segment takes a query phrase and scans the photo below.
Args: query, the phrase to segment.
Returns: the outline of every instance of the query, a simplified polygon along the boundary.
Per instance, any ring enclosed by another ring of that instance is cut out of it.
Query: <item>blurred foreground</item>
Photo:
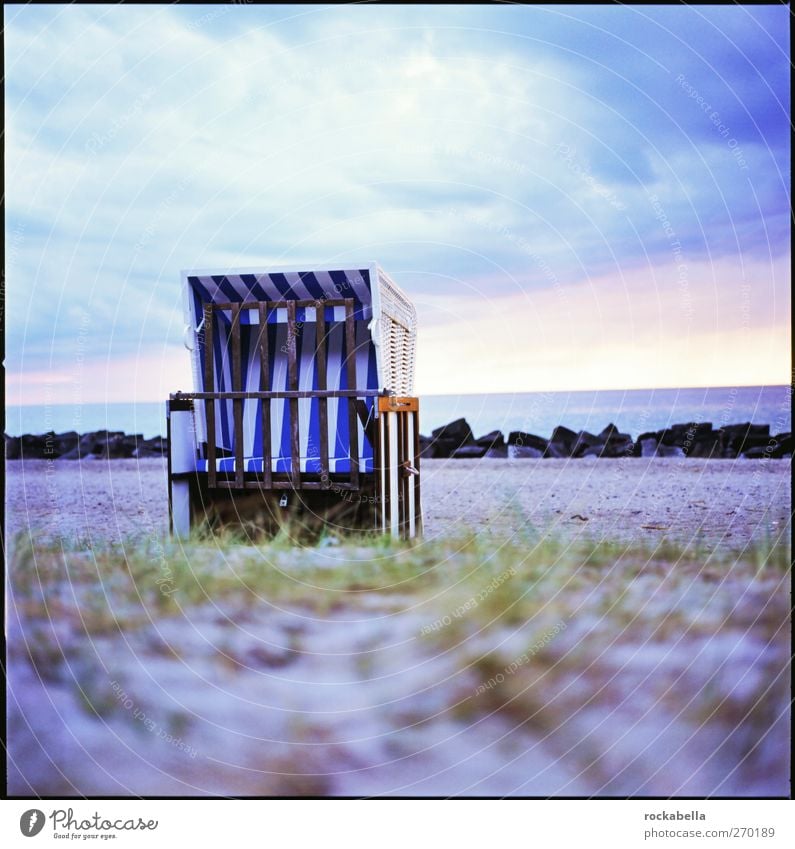
[[[652,544],[540,537],[526,528],[503,535],[460,534],[407,546],[376,538],[342,543],[330,536],[313,549],[296,546],[289,535],[257,546],[242,538],[208,536],[180,545],[155,535],[135,541],[64,545],[17,536],[11,557],[8,605],[9,793],[24,795],[661,795],[786,795],[789,791],[789,551],[785,532],[734,551],[665,542]]]

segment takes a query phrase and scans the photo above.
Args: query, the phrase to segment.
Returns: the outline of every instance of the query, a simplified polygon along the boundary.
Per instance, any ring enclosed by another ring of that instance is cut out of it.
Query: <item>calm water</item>
[[[575,430],[584,429],[598,434],[610,421],[633,436],[678,422],[711,421],[716,428],[724,424],[747,422],[770,424],[772,434],[791,430],[791,394],[788,386],[730,387],[699,389],[673,389],[472,395],[421,396],[421,430],[425,433],[456,418],[466,417],[477,437],[493,430],[523,430],[548,437],[556,425],[561,424]],[[140,433],[146,438],[165,433],[165,406],[162,402],[132,404],[98,404],[9,407],[6,411],[6,433],[12,434],[73,431],[84,432],[103,429]]]

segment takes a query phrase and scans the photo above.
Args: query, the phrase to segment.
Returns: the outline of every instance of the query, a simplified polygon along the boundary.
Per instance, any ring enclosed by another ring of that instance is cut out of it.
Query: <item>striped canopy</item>
[[[232,390],[231,310],[214,310],[213,344],[214,386],[206,388],[203,375],[204,337],[202,330],[205,303],[248,303],[259,301],[310,300],[323,301],[350,298],[354,300],[356,387],[348,387],[346,368],[345,307],[325,306],[328,390],[354,388],[379,390],[378,359],[370,328],[373,309],[370,269],[302,271],[184,272],[186,311],[196,342],[193,346],[194,383],[197,391],[227,391]],[[299,391],[318,389],[315,353],[317,348],[315,307],[296,308],[296,344]],[[268,392],[288,389],[287,354],[288,336],[287,309],[269,310],[267,321],[269,372]],[[242,381],[244,391],[260,391],[259,320],[257,309],[242,310],[240,321]],[[350,471],[348,402],[333,398],[328,401],[328,436],[330,472]],[[298,400],[301,472],[319,472],[320,422],[318,398]],[[246,471],[263,471],[262,401],[250,399],[243,404],[243,436]],[[289,401],[276,398],[271,403],[271,455],[274,471],[290,471],[290,432]],[[217,447],[234,451],[232,401],[215,401]],[[373,450],[359,422],[359,457],[362,471],[372,471]],[[234,458],[218,458],[217,470],[234,472]],[[197,407],[200,440],[205,438],[203,405]],[[364,402],[372,416],[372,397]],[[206,460],[201,460],[198,469],[206,470]]]

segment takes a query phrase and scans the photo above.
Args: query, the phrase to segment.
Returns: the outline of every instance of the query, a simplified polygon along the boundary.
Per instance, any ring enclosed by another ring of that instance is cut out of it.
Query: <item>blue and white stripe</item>
[[[204,302],[239,302],[269,300],[318,300],[350,297],[354,298],[357,378],[357,388],[379,390],[376,352],[368,325],[372,312],[369,270],[348,271],[282,272],[239,274],[187,274],[187,280],[195,328],[202,322]],[[326,307],[327,389],[347,389],[344,307]],[[296,310],[297,338],[298,388],[304,391],[317,388],[316,361],[316,309],[309,308]],[[320,473],[319,404],[317,399],[299,399],[300,472]],[[349,473],[350,468],[347,401],[333,398],[327,401],[329,430],[329,472]],[[286,310],[270,311],[267,326],[271,392],[288,389],[286,345],[288,340]],[[214,387],[204,387],[203,369],[198,369],[200,390],[227,391],[232,390],[231,361],[229,342],[230,312],[217,313],[213,330],[214,366]],[[259,327],[257,311],[241,313],[242,381],[244,391],[260,390],[260,366],[257,342]],[[271,452],[273,472],[290,472],[290,439],[289,400],[277,399],[271,401]],[[243,431],[245,471],[263,472],[261,400],[244,401]],[[216,406],[216,442],[219,447],[234,451],[232,401],[217,401]],[[373,449],[358,422],[360,471],[373,471]],[[222,472],[234,472],[234,457],[218,458],[215,468]],[[199,363],[203,363],[204,333],[198,334]],[[207,460],[199,460],[197,470],[207,471]],[[366,406],[372,412],[373,400],[369,399]]]

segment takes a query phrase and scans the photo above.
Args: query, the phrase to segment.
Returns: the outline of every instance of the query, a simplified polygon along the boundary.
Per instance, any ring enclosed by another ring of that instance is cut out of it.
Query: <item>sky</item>
[[[183,333],[180,269],[380,263],[416,303],[419,320],[416,392],[424,394],[790,383],[789,19],[787,7],[367,6],[258,6],[239,3],[226,6],[5,6],[6,391],[9,404],[160,400],[192,384]]]

